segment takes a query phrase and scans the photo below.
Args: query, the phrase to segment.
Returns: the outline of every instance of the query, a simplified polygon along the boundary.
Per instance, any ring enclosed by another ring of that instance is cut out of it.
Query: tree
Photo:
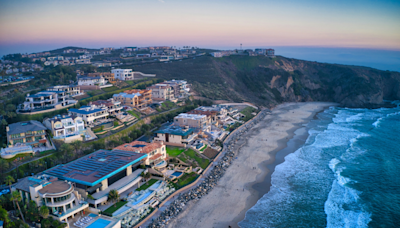
[[[108,197],[107,201],[108,199],[108,201],[115,202],[119,201],[120,196],[119,195],[117,190],[113,189],[111,190],[110,191]],[[116,207],[116,203],[114,206]]]
[[[19,203],[22,199],[22,198],[19,192],[17,191],[13,191],[11,197],[12,195],[11,200],[15,202],[18,208],[22,219],[25,224],[26,222],[20,207],[19,204]]]
[[[8,175],[5,179],[5,183],[9,185],[10,193],[12,192],[11,185],[14,181],[15,183],[15,180],[12,176]],[[13,200],[13,204],[15,210],[15,203]]]
[[[76,141],[75,141],[71,143],[71,145],[74,149],[76,154],[78,154],[81,149],[82,145],[83,145],[82,141],[78,141],[80,140]]]
[[[44,204],[42,207],[41,205],[39,212],[40,216],[46,219],[49,215],[49,211],[48,206],[47,208]]]
[[[51,222],[47,219],[44,219],[44,221],[43,219],[41,223],[42,227],[47,228],[49,228],[51,226]]]
[[[0,221],[3,221],[5,224],[6,226],[10,221],[7,210],[3,209],[1,205],[0,206]]]

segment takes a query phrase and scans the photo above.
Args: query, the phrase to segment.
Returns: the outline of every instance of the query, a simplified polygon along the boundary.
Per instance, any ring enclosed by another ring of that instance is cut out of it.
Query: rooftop
[[[202,119],[206,117],[206,115],[194,114],[182,113],[175,117],[176,118],[184,118],[189,119],[198,120]]]
[[[118,94],[114,94],[113,97],[116,97],[121,96],[125,98],[133,98],[137,96],[141,96],[141,94],[139,93],[132,93],[130,94],[122,92]]]
[[[170,126],[163,127],[156,131],[154,132],[157,133],[166,134],[166,133],[174,135],[186,136],[194,132],[194,128],[183,128],[178,126],[172,125],[168,125]]]
[[[113,149],[117,150],[132,151],[132,152],[143,153],[147,154],[157,149],[162,147],[164,145],[160,142],[157,142],[149,143],[141,141],[134,141],[130,143],[126,143],[115,148]]]
[[[46,130],[46,127],[41,123],[35,120],[28,120],[30,121],[26,121],[14,123],[9,125],[9,132],[8,130],[7,134],[15,134],[24,133],[30,131],[37,131]]]
[[[54,194],[61,193],[65,192],[72,188],[72,185],[64,181],[54,181],[44,187],[40,190],[38,191],[42,194],[46,194],[46,193],[50,194]]]
[[[139,162],[147,156],[146,154],[142,154],[118,150],[108,151],[110,150],[99,150],[86,156],[66,164],[57,166],[43,172],[45,173],[63,179],[89,186],[93,186],[110,177],[125,169],[129,166]]]

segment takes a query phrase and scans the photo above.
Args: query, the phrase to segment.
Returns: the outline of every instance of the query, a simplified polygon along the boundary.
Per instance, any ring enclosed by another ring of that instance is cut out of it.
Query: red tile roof
[[[151,157],[150,156],[150,160],[155,160],[161,157],[163,155],[159,153],[155,155]]]
[[[126,143],[115,148],[113,149],[115,150],[119,150],[130,151],[139,153],[143,153],[147,154],[163,146],[163,143],[161,142],[156,142],[150,143],[139,141],[134,141],[130,143]],[[142,147],[139,145],[143,145]]]

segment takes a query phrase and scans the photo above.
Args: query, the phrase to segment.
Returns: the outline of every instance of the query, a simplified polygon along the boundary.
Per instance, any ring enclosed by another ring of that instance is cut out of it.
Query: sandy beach
[[[270,115],[265,116],[264,120],[259,122],[238,141],[234,145],[234,150],[238,151],[237,157],[213,190],[209,194],[197,201],[190,201],[185,210],[168,224],[169,228],[176,227],[180,228],[195,227],[212,227],[217,228],[221,227],[226,228],[229,226],[238,227],[237,223],[244,219],[246,211],[254,205],[270,188],[270,178],[275,166],[283,162],[285,156],[289,153],[293,152],[304,143],[308,135],[306,124],[319,112],[330,106],[336,105],[335,103],[317,102],[307,102],[303,103],[287,103],[280,105],[273,109]]]

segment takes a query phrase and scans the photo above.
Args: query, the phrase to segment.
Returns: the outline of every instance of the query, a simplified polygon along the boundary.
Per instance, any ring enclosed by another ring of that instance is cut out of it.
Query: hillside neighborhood
[[[66,227],[86,227],[101,214],[102,218],[106,217],[111,227],[132,227],[148,219],[149,215],[166,199],[174,193],[197,180],[221,153],[224,140],[236,129],[259,113],[258,108],[250,104],[218,104],[194,99],[190,83],[185,80],[162,80],[151,72],[141,72],[126,68],[119,68],[119,63],[112,57],[94,61],[97,56],[113,55],[116,50],[112,48],[103,48],[99,50],[79,49],[67,48],[56,54],[49,52],[19,55],[20,61],[30,61],[43,67],[35,68],[35,72],[59,65],[90,64],[100,71],[94,73],[92,68],[79,68],[75,70],[76,78],[70,77],[67,84],[59,84],[47,86],[35,91],[28,91],[15,107],[15,114],[7,113],[1,116],[4,132],[3,147],[0,154],[3,194],[11,191],[18,192],[22,200],[41,208],[47,208],[50,217]],[[179,61],[186,58],[204,55],[195,48],[176,49],[169,47],[148,47],[144,48],[126,47],[118,50],[119,58],[144,61]],[[5,59],[1,66],[4,73],[2,83],[8,83],[20,74],[20,65]],[[236,54],[273,56],[274,52],[269,49],[255,49],[257,50],[210,52],[211,57],[219,57]],[[28,219],[33,226],[35,221]],[[17,211],[13,216],[19,216]]]

